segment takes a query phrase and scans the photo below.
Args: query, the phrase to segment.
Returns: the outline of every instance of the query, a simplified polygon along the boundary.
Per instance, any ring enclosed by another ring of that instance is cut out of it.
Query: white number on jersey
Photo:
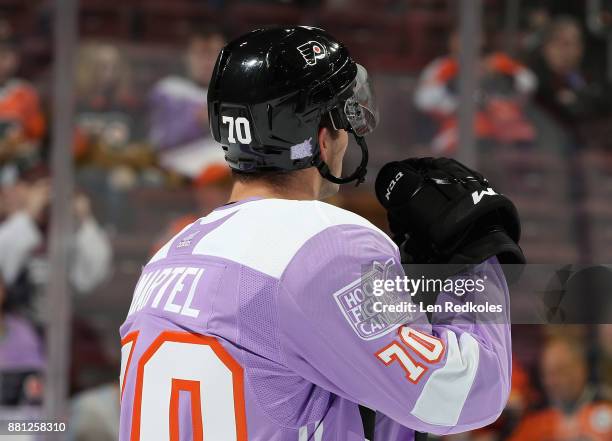
[[[138,362],[135,385],[131,434],[131,441],[146,440],[173,441],[179,439],[179,396],[181,391],[189,395],[192,439],[196,441],[209,440],[246,441],[247,437],[242,368],[221,345],[215,338],[183,332],[166,331],[160,334],[143,354]],[[133,337],[122,349],[122,379],[128,374],[130,354],[136,341]],[[123,360],[127,355],[128,361]]]
[[[417,362],[404,347],[405,346],[413,351],[425,362],[431,364],[438,362],[442,357],[444,353],[444,344],[442,340],[433,336],[413,329],[407,326],[402,326],[398,333],[401,341],[394,340],[375,354],[386,366],[390,365],[393,361],[397,361],[405,372],[408,380],[416,384],[421,378],[428,368],[425,364]]]

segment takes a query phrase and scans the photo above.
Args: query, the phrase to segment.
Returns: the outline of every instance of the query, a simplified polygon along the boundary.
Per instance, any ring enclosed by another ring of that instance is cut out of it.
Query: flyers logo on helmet
[[[326,55],[326,51],[324,46],[317,42],[312,40],[297,47],[305,61],[307,65],[311,66],[317,64],[317,59],[323,59]]]

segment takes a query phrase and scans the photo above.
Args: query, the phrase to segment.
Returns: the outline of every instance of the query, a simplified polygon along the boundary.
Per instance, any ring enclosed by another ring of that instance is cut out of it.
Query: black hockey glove
[[[450,264],[460,267],[481,262],[496,255],[501,263],[523,264],[526,260],[518,244],[520,236],[520,220],[514,204],[506,197],[496,192],[481,174],[452,159],[442,158],[412,158],[403,161],[387,163],[379,172],[375,186],[378,200],[387,210],[392,237],[401,249],[403,263],[434,264]]]

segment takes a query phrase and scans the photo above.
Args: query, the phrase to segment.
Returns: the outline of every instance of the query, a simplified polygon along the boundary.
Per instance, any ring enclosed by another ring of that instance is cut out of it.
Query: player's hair
[[[231,170],[233,180],[246,184],[261,181],[265,182],[268,185],[276,189],[286,188],[289,181],[290,181],[296,176],[290,171],[277,171],[271,172],[261,171],[253,173],[244,173],[234,169]]]
[[[330,132],[330,136],[335,140],[340,136],[340,131],[334,128],[333,124],[329,115],[329,113],[327,113],[322,116],[321,121],[319,127],[322,128],[326,128]]]
[[[296,177],[296,171],[275,171],[271,172],[261,171],[253,173],[246,173],[233,169],[232,170],[232,175],[233,179],[245,184],[256,181],[262,181],[276,189],[281,189],[286,188],[290,181]],[[319,127],[328,129],[333,140],[337,140],[340,135],[340,131],[334,128],[328,114],[325,114],[322,118]]]

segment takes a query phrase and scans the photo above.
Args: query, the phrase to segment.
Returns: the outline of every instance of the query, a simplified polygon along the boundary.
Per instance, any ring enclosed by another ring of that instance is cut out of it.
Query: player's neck
[[[316,175],[312,173],[302,173],[302,175],[295,179],[288,180],[286,185],[273,185],[263,180],[258,180],[246,182],[235,181],[230,195],[229,202],[234,202],[255,197],[300,200],[315,200],[320,198],[321,186],[320,178],[317,171]]]

